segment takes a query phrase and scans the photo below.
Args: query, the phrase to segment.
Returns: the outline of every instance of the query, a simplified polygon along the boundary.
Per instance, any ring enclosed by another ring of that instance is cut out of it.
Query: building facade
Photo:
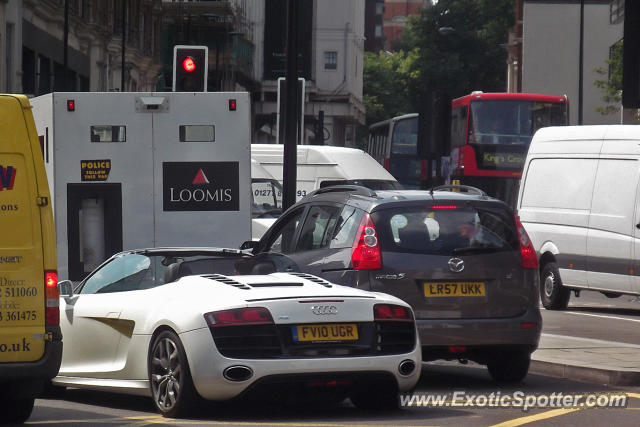
[[[64,31],[65,0],[0,0],[0,91],[22,93],[33,96],[55,91],[171,91],[173,69],[173,45],[208,45],[208,91],[249,91],[252,96],[253,142],[277,142],[277,79],[285,76],[286,52],[286,0],[173,1],[169,0],[68,0],[68,43],[66,67],[64,57]],[[304,121],[305,129],[301,142],[349,146],[355,145],[355,127],[364,123],[365,112],[362,100],[365,33],[365,0],[300,0],[299,43],[299,75],[305,79]],[[382,1],[374,0],[372,4],[381,24]],[[125,41],[123,70],[123,27]],[[381,25],[374,32],[382,33]],[[124,87],[120,82],[124,74]]]
[[[523,15],[523,24],[521,78],[521,91],[553,94],[568,95],[570,106],[570,124],[578,124],[580,8],[580,0],[524,0]],[[621,122],[621,114],[601,115],[595,108],[605,106],[601,90],[595,86],[595,81],[604,79],[602,75],[595,72],[597,68],[606,68],[612,46],[623,38],[623,24],[621,19],[612,19],[615,3],[608,0],[584,0],[583,87],[583,124],[608,124]]]
[[[383,23],[384,9],[385,11],[384,0],[365,0],[365,51],[377,53],[384,48]]]
[[[409,15],[419,15],[424,7],[432,3],[427,0],[385,0],[384,3],[383,29],[384,45],[385,50],[389,51],[393,50],[396,43],[401,40],[402,33],[407,24]]]
[[[304,110],[305,130],[302,143],[308,144],[318,140],[318,118],[323,114],[322,139],[326,145],[355,146],[355,126],[364,123],[365,113],[362,101],[363,79],[364,33],[365,0],[302,0],[300,6],[300,16],[298,40],[299,52],[299,76],[305,78],[305,106]],[[253,142],[268,143],[277,142],[277,77],[285,77],[286,15],[286,0],[248,0],[247,17],[253,29],[254,61],[254,77],[261,82],[261,89],[254,94],[254,133]]]
[[[38,95],[54,91],[141,91],[156,90],[161,71],[160,46],[161,0],[109,0],[68,0],[67,60],[65,69],[64,51],[65,27],[65,0],[8,0],[3,3],[3,11],[0,20],[3,59],[1,70],[3,76],[0,91]],[[123,34],[126,41],[124,51],[124,88],[122,84]]]

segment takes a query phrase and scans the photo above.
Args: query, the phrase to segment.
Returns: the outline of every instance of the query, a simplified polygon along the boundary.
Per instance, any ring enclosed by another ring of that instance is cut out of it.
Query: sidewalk
[[[609,341],[573,337],[543,333],[537,351],[533,352],[530,372],[545,375],[601,384],[620,386],[626,386],[631,385],[640,386],[640,345],[636,345]]]

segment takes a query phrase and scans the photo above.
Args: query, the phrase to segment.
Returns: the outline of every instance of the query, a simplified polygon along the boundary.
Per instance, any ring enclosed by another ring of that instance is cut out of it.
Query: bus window
[[[457,108],[453,109],[452,113],[451,124],[451,143],[452,147],[464,146],[465,142],[465,135],[467,123],[467,106]]]
[[[400,154],[417,155],[417,144],[418,122],[417,118],[398,120],[395,124],[393,129],[391,153],[394,154]]]
[[[519,144],[528,145],[535,131],[541,127],[566,123],[566,104],[546,103],[532,101],[508,100],[471,101],[470,136],[474,136],[473,142],[483,144]]]

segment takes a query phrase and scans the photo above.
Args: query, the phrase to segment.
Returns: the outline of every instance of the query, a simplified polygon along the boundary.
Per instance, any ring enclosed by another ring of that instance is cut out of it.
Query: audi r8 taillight
[[[203,315],[209,327],[212,328],[225,326],[242,325],[251,325],[274,324],[273,318],[267,308],[261,307],[252,307],[210,312]]]

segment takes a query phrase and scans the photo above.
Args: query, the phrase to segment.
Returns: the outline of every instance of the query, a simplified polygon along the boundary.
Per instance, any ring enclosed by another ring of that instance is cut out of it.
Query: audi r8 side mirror
[[[249,241],[245,241],[240,247],[241,250],[247,250],[249,249],[254,250],[258,247],[259,243],[259,241],[255,241],[251,240]]]
[[[62,297],[72,297],[73,295],[73,283],[69,280],[65,280],[58,282],[59,295]]]

